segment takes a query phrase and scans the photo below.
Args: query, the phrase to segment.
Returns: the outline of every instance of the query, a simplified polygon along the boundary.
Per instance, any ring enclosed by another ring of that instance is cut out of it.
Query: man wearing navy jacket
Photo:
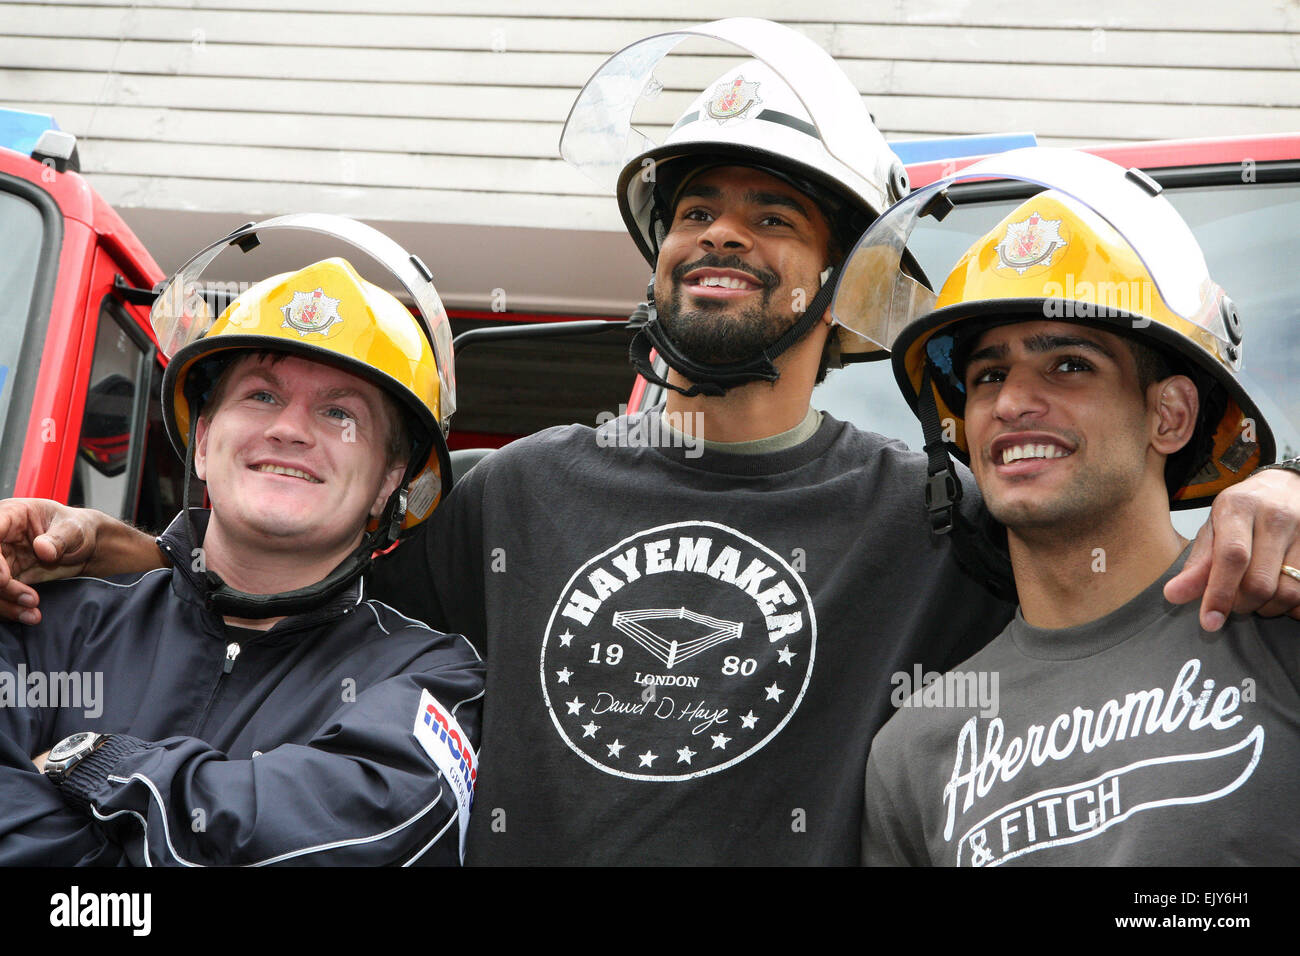
[[[183,511],[157,542],[174,567],[117,579],[75,578],[44,589],[49,614],[37,625],[0,624],[0,696],[7,676],[14,694],[0,710],[0,863],[9,865],[395,864],[457,863],[474,784],[484,665],[465,638],[438,633],[365,596],[361,576],[373,550],[390,545],[407,516],[408,493],[442,460],[437,364],[429,342],[399,300],[361,279],[346,261],[333,258],[262,282],[234,302],[207,334],[173,354],[163,385],[169,435],[208,488],[212,511]]]

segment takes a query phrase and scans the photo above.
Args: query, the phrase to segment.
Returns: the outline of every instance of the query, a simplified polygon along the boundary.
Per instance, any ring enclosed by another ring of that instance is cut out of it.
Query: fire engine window
[[[3,487],[12,490],[12,472],[17,466],[16,449],[21,449],[27,402],[20,400],[13,404],[15,416],[24,415],[22,422],[8,422],[16,369],[28,331],[29,315],[39,267],[44,230],[41,215],[37,208],[22,198],[0,191],[0,320],[0,421],[4,426],[4,446],[16,450],[12,464],[6,461]]]
[[[117,517],[133,518],[137,475],[128,474],[132,438],[131,427],[146,353],[127,332],[130,319],[118,303],[111,298],[105,300],[100,312],[89,386],[69,499],[70,503],[97,509]]]

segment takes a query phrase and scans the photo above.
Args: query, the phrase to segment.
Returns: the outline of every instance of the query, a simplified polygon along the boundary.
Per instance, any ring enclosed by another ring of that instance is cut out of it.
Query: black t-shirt
[[[470,471],[417,536],[375,567],[374,590],[402,611],[472,639],[489,666],[479,778],[469,845],[470,863],[856,863],[859,858],[864,763],[872,736],[889,714],[892,673],[953,665],[996,634],[1013,613],[957,567],[949,540],[930,535],[923,504],[925,460],[904,446],[825,416],[813,437],[786,451],[746,456],[646,442],[644,416],[600,426],[555,428],[507,446]]]

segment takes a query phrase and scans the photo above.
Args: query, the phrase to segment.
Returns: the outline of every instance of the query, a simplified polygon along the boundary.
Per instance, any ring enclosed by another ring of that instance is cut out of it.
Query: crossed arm
[[[477,738],[483,667],[465,644],[464,652],[430,651],[411,661],[403,673],[375,682],[338,707],[310,736],[278,745],[251,759],[234,759],[195,736],[174,736],[152,741],[117,732],[57,786],[40,773],[32,754],[44,754],[70,727],[56,727],[55,709],[42,706],[0,706],[0,865],[263,865],[271,863],[361,865],[458,862],[462,794],[457,792],[451,746],[441,763],[436,733],[424,744],[411,732],[426,696],[445,706],[455,729],[467,739]],[[81,667],[71,642],[56,635],[28,634],[25,641],[0,624],[0,671],[17,672],[17,660],[39,671],[58,659],[75,672]],[[71,728],[115,731],[123,728],[87,723]]]

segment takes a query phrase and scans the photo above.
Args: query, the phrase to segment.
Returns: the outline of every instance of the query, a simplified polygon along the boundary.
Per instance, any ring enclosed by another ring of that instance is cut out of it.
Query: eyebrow
[[[270,369],[254,363],[250,363],[240,372],[238,377],[233,379],[232,383],[241,383],[248,379],[255,378],[272,385],[280,387],[283,383]]]
[[[1025,348],[1032,353],[1044,353],[1064,348],[1076,348],[1096,353],[1114,361],[1115,355],[1102,344],[1088,337],[1065,335],[1036,334],[1023,340]],[[984,347],[973,352],[967,359],[967,365],[978,361],[1004,359],[1010,354],[1009,346],[1003,343]]]
[[[365,405],[367,409],[373,412],[373,407],[369,398],[360,390],[350,386],[336,386],[325,391],[317,393],[317,399],[329,401],[352,397],[359,399]],[[252,378],[256,378],[275,387],[280,388],[284,387],[283,382],[268,368],[260,366],[253,366],[243,373],[242,381]]]
[[[765,206],[776,206],[793,210],[805,218],[810,218],[807,208],[795,198],[784,193],[760,190],[748,190],[744,193],[743,201],[750,204]],[[718,187],[701,184],[689,186],[682,191],[678,198],[679,206],[682,199],[693,197],[714,200],[720,199],[723,193]]]

